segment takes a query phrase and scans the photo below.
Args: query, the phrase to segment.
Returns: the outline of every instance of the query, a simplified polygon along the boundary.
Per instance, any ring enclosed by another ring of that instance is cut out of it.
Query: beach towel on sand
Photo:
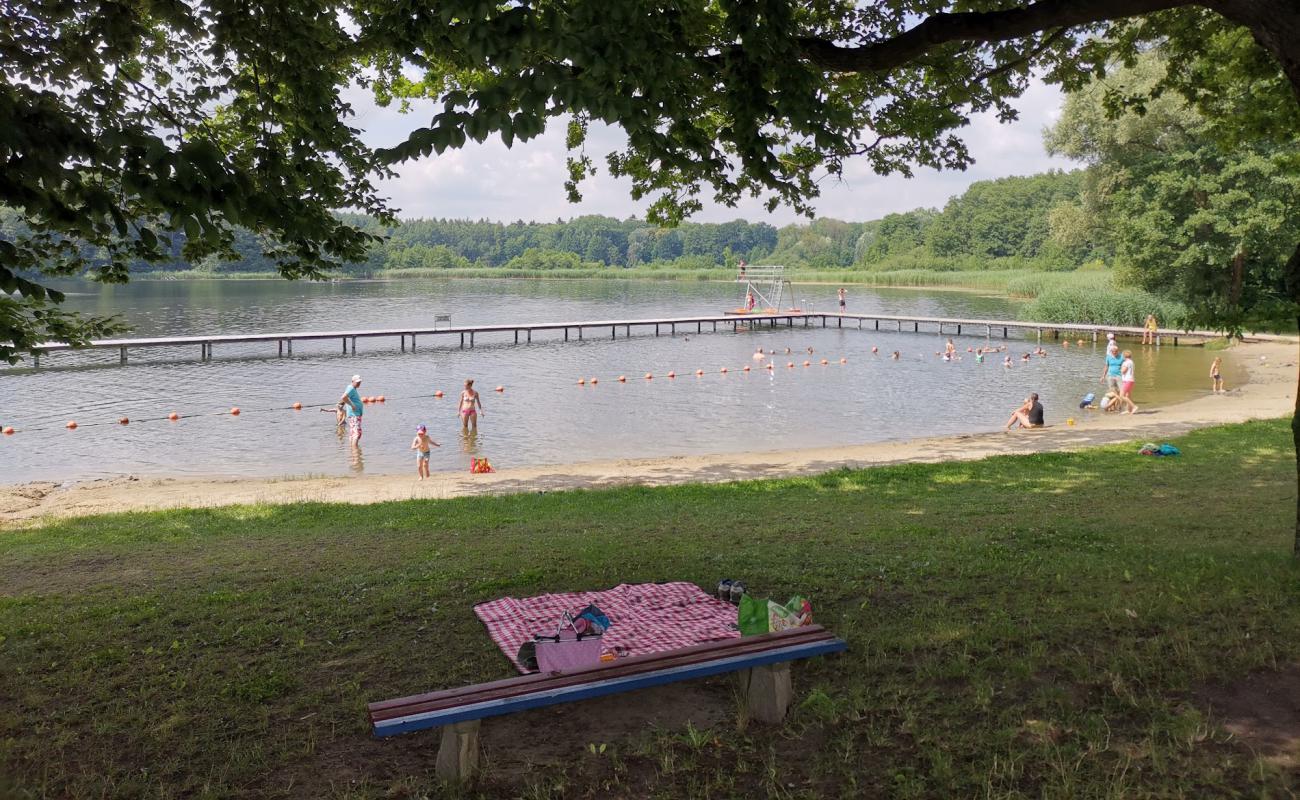
[[[484,623],[493,641],[521,672],[528,671],[517,659],[521,645],[538,633],[553,634],[557,622],[566,611],[575,613],[592,603],[608,616],[611,626],[602,637],[603,650],[629,656],[674,650],[702,643],[739,637],[736,607],[718,600],[690,582],[673,582],[658,584],[624,584],[602,591],[548,594],[529,598],[501,598],[474,606],[475,615]]]

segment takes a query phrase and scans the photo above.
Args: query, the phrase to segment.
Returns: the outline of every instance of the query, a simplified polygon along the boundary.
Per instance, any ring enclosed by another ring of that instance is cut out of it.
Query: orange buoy
[[[65,427],[70,430],[76,429],[79,425],[74,421],[67,422]]]
[[[774,365],[772,364],[766,364],[766,369],[770,371],[774,369]]]
[[[751,367],[749,365],[745,365],[742,369],[746,372],[751,371]]]
[[[505,391],[504,386],[498,386],[496,387],[495,387],[494,391],[498,393],[502,393]],[[595,383],[595,380],[593,379],[592,383]]]
[[[646,373],[644,377],[647,381],[653,378],[653,375],[650,373]]]
[[[240,409],[237,407],[232,407],[229,413],[233,416],[238,416],[240,413]]]
[[[722,374],[726,374],[728,372],[728,368],[727,367],[723,367],[719,370]]]
[[[440,398],[444,397],[444,392],[440,390],[438,390],[434,392],[433,396],[436,398]]]
[[[697,369],[696,374],[698,376],[703,376],[704,372],[702,369]]]
[[[847,358],[840,358],[840,360],[839,360],[841,364],[846,364],[847,362]]]
[[[302,405],[300,402],[296,402],[292,404],[293,411],[294,410],[300,410],[302,409]]]
[[[829,362],[827,359],[823,358],[820,363],[823,365],[827,365]]]
[[[376,398],[377,402],[383,403],[386,402],[386,396],[381,395]]]
[[[169,421],[177,421],[180,417],[176,412],[171,412],[168,416]]]
[[[129,423],[129,418],[125,417],[119,419],[119,424],[124,425],[130,424]]]
[[[795,363],[793,362],[788,362],[787,367],[789,368],[793,368],[795,367]]]
[[[10,426],[3,429],[3,435],[14,435],[15,429]]]
[[[577,385],[581,386],[586,384],[586,382],[585,378],[579,378],[577,381]]]
[[[671,379],[676,377],[675,372],[671,371],[667,373],[667,377]]]
[[[621,375],[617,378],[618,382],[626,382],[626,376],[622,375]]]
[[[590,382],[590,384],[594,385],[598,384],[598,380],[596,377],[592,377],[589,382]],[[498,386],[498,391],[500,391],[500,389]]]
[[[878,348],[874,345],[871,349],[871,352],[874,354],[878,352]]]

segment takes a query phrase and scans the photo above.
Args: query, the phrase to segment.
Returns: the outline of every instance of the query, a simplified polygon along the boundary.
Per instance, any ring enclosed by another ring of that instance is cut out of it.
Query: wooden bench
[[[573,672],[546,674],[536,673],[492,682],[373,703],[368,708],[376,736],[382,737],[437,727],[443,730],[436,766],[438,776],[446,780],[466,780],[472,776],[478,763],[480,722],[484,718],[731,672],[748,671],[743,680],[751,719],[774,725],[785,718],[791,699],[790,661],[846,650],[846,643],[821,627],[810,625],[779,632],[713,642],[661,653],[623,658]]]

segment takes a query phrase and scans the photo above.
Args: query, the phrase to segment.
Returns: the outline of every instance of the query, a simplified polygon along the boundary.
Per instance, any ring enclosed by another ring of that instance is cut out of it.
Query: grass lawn
[[[0,797],[440,797],[432,772],[436,731],[376,742],[370,738],[364,708],[367,701],[511,675],[471,611],[472,604],[496,597],[674,579],[712,587],[720,577],[741,577],[765,596],[809,595],[821,622],[849,641],[850,653],[795,665],[796,708],[783,728],[737,727],[734,682],[721,678],[678,687],[721,720],[709,727],[668,725],[611,736],[607,711],[652,702],[629,694],[604,710],[542,711],[515,723],[521,747],[488,744],[489,764],[526,759],[528,741],[557,739],[561,761],[494,771],[465,795],[547,797],[1293,797],[1300,788],[1300,766],[1252,749],[1209,711],[1217,688],[1300,664],[1300,565],[1291,556],[1296,486],[1286,420],[1206,429],[1178,440],[1182,458],[1141,458],[1132,446],[832,473],[814,478],[650,489],[637,488],[357,506],[313,504],[88,517],[0,533]],[[556,719],[582,729],[559,737]]]

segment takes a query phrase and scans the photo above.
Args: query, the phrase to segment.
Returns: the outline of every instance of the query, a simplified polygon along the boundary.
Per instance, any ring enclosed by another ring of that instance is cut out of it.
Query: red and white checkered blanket
[[[624,584],[602,591],[550,594],[521,599],[508,597],[482,603],[474,607],[475,614],[485,624],[492,639],[521,672],[527,671],[516,659],[520,646],[538,633],[553,634],[565,611],[576,613],[593,603],[610,618],[611,625],[602,638],[602,651],[630,655],[669,651],[701,643],[739,637],[736,608],[705,593],[696,585],[684,581],[658,584]]]

